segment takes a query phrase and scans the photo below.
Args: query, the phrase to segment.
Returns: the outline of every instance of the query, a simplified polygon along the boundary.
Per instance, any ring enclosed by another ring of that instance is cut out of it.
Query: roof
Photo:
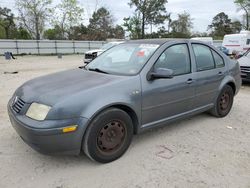
[[[161,45],[167,42],[174,41],[182,40],[183,41],[189,41],[186,39],[180,39],[170,38],[166,38],[164,39],[149,39],[133,40],[129,40],[128,43],[132,43],[143,44],[157,44]]]

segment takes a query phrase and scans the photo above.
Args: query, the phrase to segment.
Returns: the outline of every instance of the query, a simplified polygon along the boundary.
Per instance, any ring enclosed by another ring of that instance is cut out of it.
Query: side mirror
[[[152,72],[149,73],[149,75],[148,80],[161,79],[169,79],[173,78],[174,74],[173,70],[169,69],[162,68],[158,68],[156,69]]]

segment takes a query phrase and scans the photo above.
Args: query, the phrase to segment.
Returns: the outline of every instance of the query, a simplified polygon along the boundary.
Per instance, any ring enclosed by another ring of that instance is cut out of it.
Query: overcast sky
[[[229,15],[231,19],[236,20],[242,20],[242,12],[237,12],[237,8],[233,2],[235,0],[169,0],[166,6],[167,11],[172,13],[172,18],[175,19],[177,14],[185,11],[189,13],[193,19],[194,26],[193,31],[197,31],[202,32],[207,31],[207,26],[211,23],[212,19],[216,14],[220,12],[224,12]],[[133,14],[133,10],[128,5],[129,0],[78,0],[85,9],[85,23],[94,11],[96,7],[99,8],[103,5],[109,9],[116,19],[116,24],[123,24],[123,18]],[[0,0],[0,6],[6,6],[9,8],[14,9],[14,4],[15,0]],[[54,4],[61,1],[59,0],[54,0]]]

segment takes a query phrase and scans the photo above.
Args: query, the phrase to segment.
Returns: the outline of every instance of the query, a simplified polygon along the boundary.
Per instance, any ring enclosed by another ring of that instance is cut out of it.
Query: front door
[[[193,75],[191,69],[191,63],[188,45],[184,43],[180,44],[176,44],[169,47],[162,53],[154,65],[153,69],[164,68],[173,70],[174,74],[173,78],[160,79],[156,79],[148,81],[145,77],[141,79],[145,79],[142,83],[142,127],[144,128],[152,125],[156,123],[160,123],[172,118],[180,115],[192,109],[193,100],[195,91],[194,84],[194,80]]]

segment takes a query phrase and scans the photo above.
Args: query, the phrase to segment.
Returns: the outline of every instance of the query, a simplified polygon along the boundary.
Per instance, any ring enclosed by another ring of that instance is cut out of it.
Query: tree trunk
[[[144,39],[145,35],[145,15],[143,11],[142,16],[142,32],[141,30],[142,33],[141,38]]]
[[[10,35],[9,37],[9,27],[6,27],[6,25],[4,28],[5,32],[6,37],[5,35],[6,39],[9,39]]]
[[[39,19],[37,16],[36,18],[35,28],[36,32],[36,40],[40,40],[39,26]]]
[[[244,10],[246,14],[246,30],[249,30],[249,14],[247,9],[245,8],[247,7],[242,6],[242,7]]]
[[[249,30],[249,16],[247,11],[246,13],[246,23],[247,21],[246,26],[246,30]]]

